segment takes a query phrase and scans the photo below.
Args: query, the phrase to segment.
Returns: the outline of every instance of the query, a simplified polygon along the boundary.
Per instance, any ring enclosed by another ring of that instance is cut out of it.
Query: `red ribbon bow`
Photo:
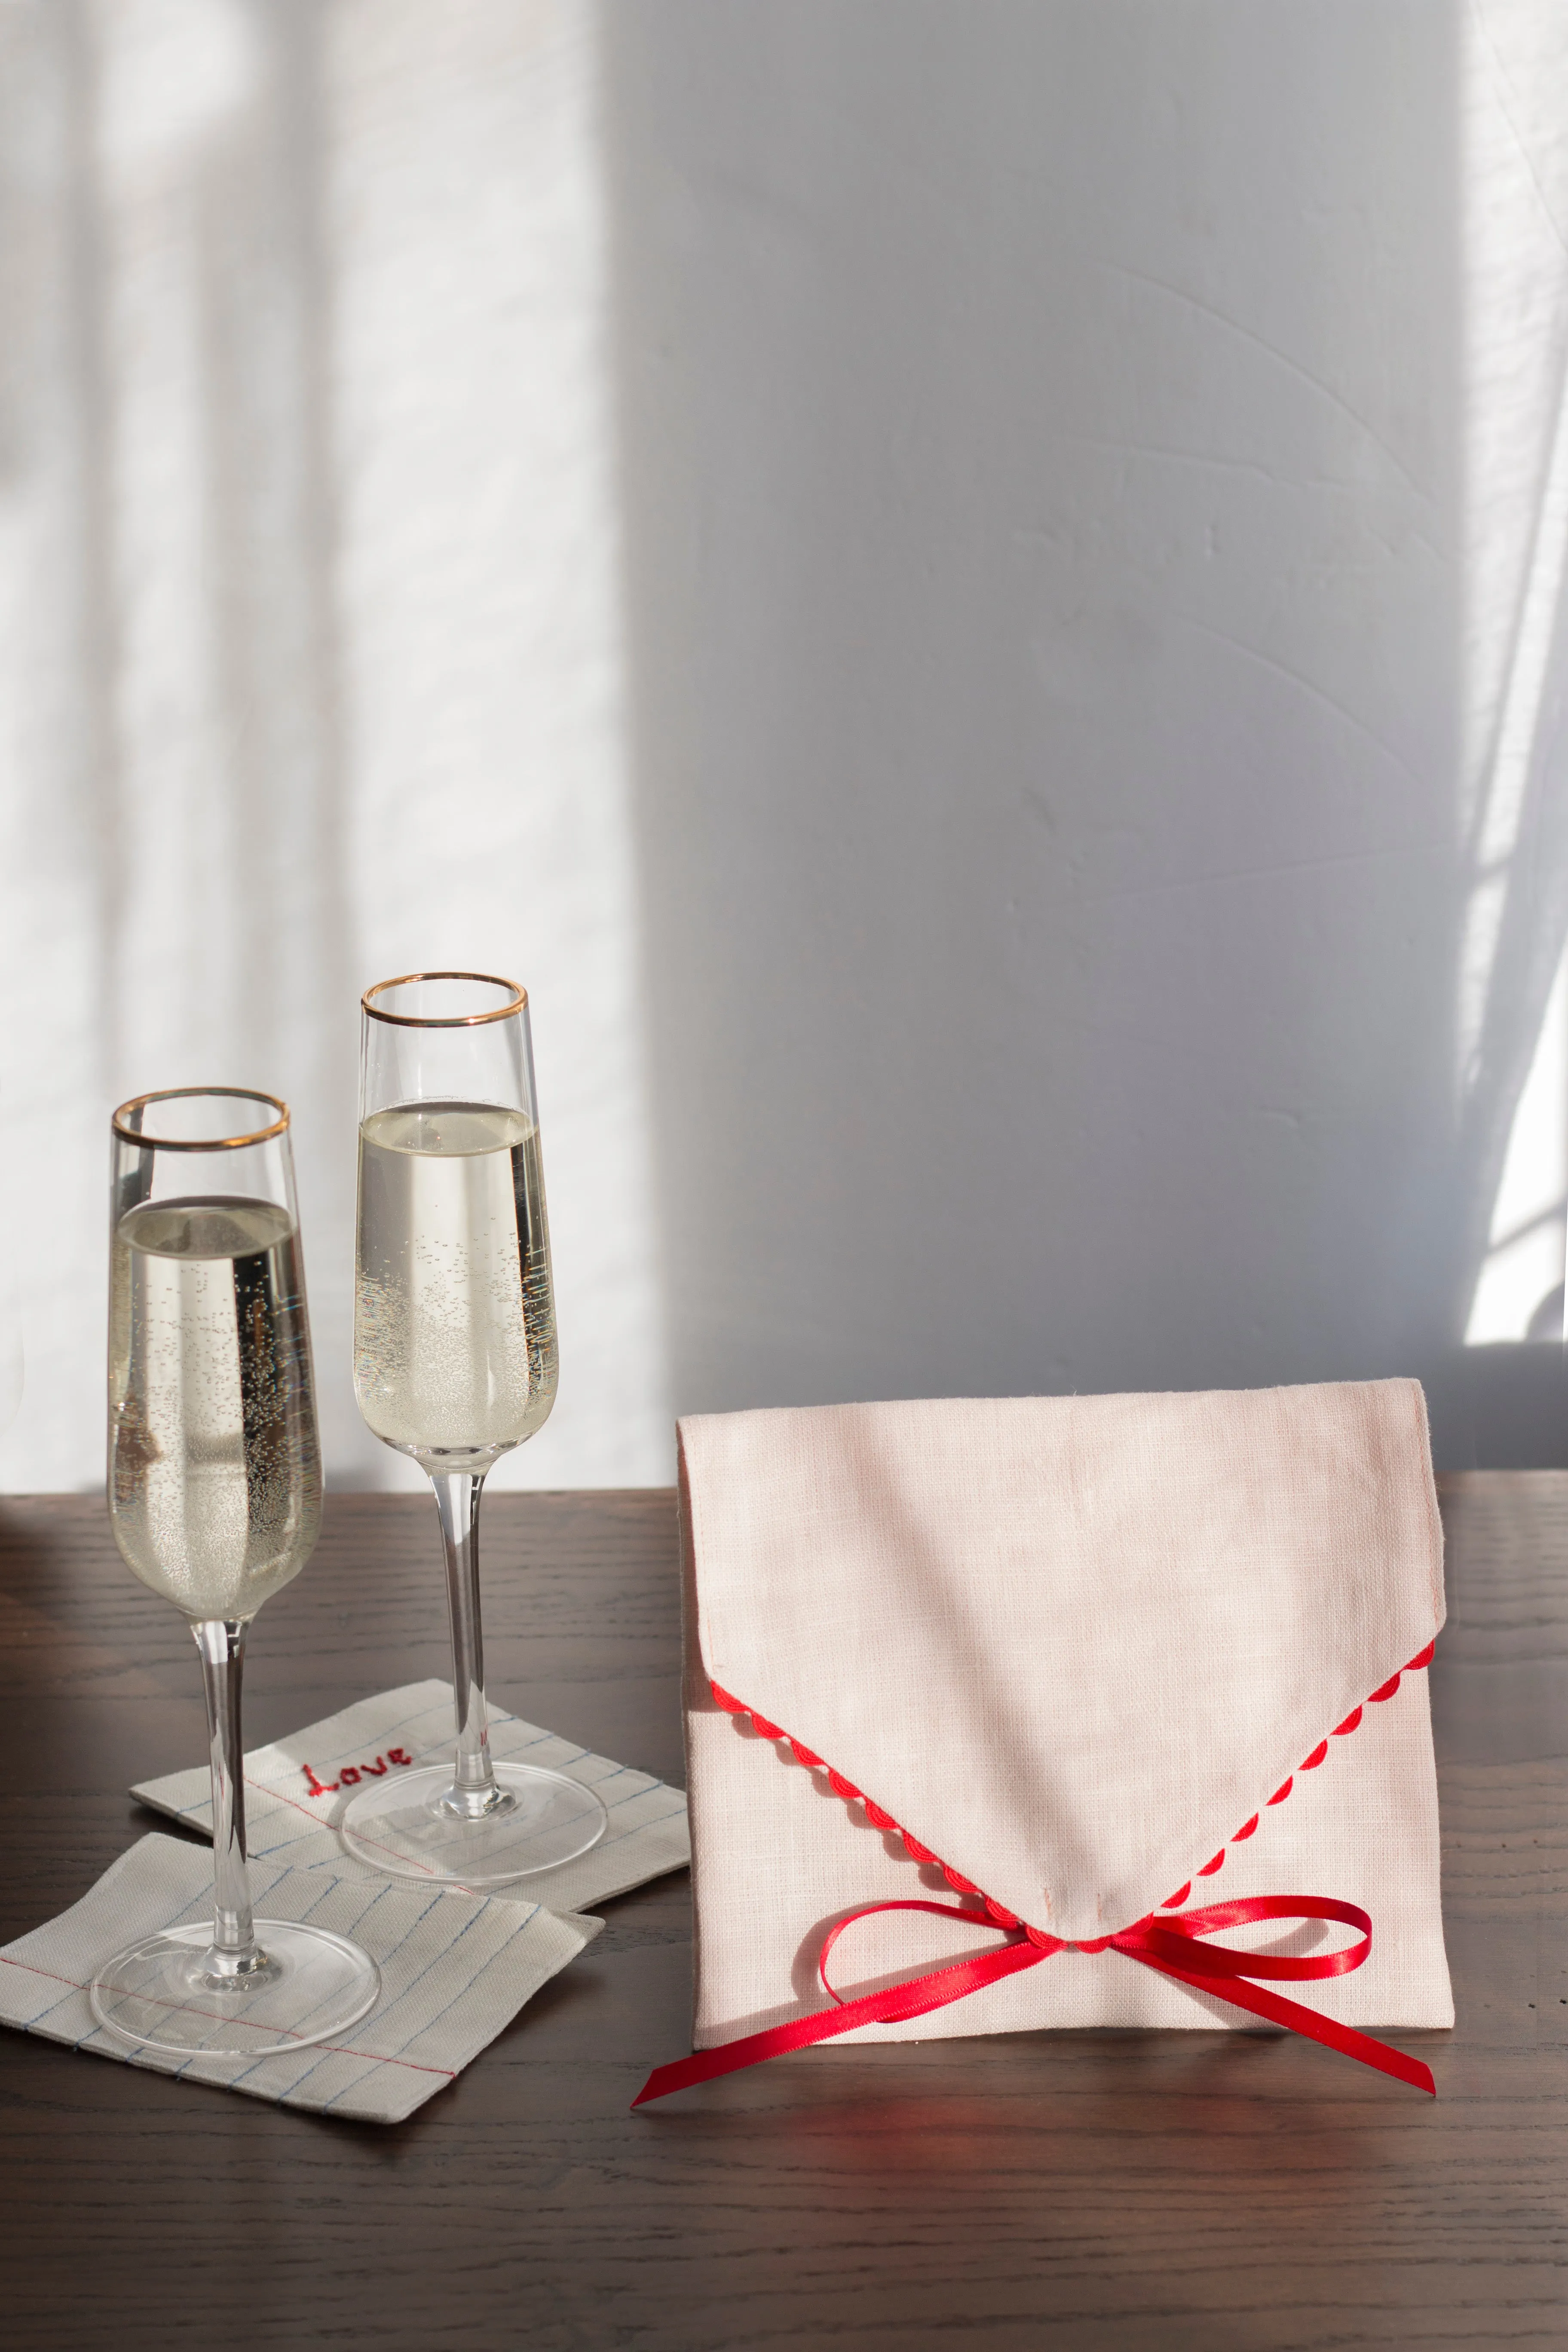
[[[830,1953],[848,1927],[876,1912],[906,1910],[971,1920],[981,1929],[994,1927],[987,1916],[958,1906],[911,1899],[871,1904],[837,1922],[825,1937],[817,1969],[835,2007],[656,2068],[632,2105],[636,2106],[868,2024],[900,2022],[937,2010],[1066,1950],[1111,1950],[1326,2045],[1435,2096],[1435,2083],[1427,2065],[1267,1989],[1258,1979],[1319,1980],[1351,1972],[1363,1965],[1371,1951],[1372,1921],[1365,1910],[1346,1902],[1310,1896],[1268,1896],[1238,1900],[1166,1917],[1149,1916],[1103,1942],[1076,1947],[1024,1927],[994,1930],[1006,1937],[1002,1948],[976,1955],[856,2000],[846,2000],[834,1990],[826,1969]],[[1314,1958],[1230,1950],[1205,1939],[1228,1929],[1272,1919],[1324,1919],[1355,1928],[1360,1939],[1340,1951]]]

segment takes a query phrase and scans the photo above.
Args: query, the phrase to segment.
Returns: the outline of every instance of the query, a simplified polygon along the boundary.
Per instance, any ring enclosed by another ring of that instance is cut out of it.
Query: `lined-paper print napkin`
[[[540,1989],[598,1935],[601,1920],[559,1915],[536,1904],[395,1883],[359,1872],[339,1874],[252,1862],[249,1883],[258,1916],[311,1920],[354,1940],[377,1962],[383,1979],[376,2006],[340,2041],[258,2058],[183,2056],[133,2048],[95,2023],[86,1990],[105,1960],[142,1936],[212,1916],[211,1854],[189,1842],[153,1832],[120,1857],[80,1901],[49,1923],[0,1949],[0,2021],[110,2058],[321,2114],[382,2123],[400,2122],[456,2076]]]
[[[358,1791],[374,1780],[389,1784],[413,1766],[450,1760],[453,1749],[453,1700],[450,1685],[434,1678],[383,1692],[268,1747],[247,1753],[245,1762],[247,1849],[254,1862],[380,1876],[344,1847],[334,1824]],[[580,1911],[689,1862],[686,1799],[679,1790],[492,1706],[489,1742],[497,1761],[526,1760],[577,1780],[596,1791],[608,1811],[609,1827],[599,1843],[574,1861],[489,1891],[563,1913]],[[133,1787],[137,1799],[211,1837],[210,1768],[204,1765]]]

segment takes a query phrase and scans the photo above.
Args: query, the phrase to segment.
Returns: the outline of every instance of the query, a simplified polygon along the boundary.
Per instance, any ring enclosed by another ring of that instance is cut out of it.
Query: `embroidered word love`
[[[402,1747],[396,1747],[377,1757],[374,1762],[342,1768],[338,1780],[322,1782],[307,1762],[303,1768],[308,1785],[307,1794],[313,1797],[331,1793],[342,1788],[353,1787],[364,1777],[379,1777],[384,1774],[389,1765],[410,1766],[414,1760]]]

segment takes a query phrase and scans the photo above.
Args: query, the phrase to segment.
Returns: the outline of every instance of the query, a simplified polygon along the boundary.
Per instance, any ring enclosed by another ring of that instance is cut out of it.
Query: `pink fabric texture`
[[[1420,1388],[1399,1381],[1243,1392],[868,1404],[687,1418],[681,1424],[688,1759],[698,1930],[697,2046],[705,2047],[817,2008],[814,1957],[835,1917],[863,1904],[952,1887],[831,1786],[829,1767],[955,1872],[1024,1921],[1077,1944],[1115,1934],[1191,1885],[1190,1902],[1304,1893],[1361,1903],[1374,1919],[1372,1959],[1357,1973],[1312,1988],[1313,2005],[1353,2025],[1448,2026],[1453,2016],[1441,1927],[1436,1785],[1425,1673],[1401,1674],[1443,1623],[1441,1541]],[[939,2013],[852,2038],[905,2039],[1053,2026],[1246,2025],[1235,2009],[1106,1954],[1068,1953]],[[855,1929],[856,1990],[980,1946],[973,1926],[895,1913]],[[712,1699],[714,1683],[823,1761],[814,1769]]]

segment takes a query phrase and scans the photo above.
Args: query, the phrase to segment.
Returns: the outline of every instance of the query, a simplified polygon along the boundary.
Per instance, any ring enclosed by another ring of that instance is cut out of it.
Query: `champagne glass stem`
[[[254,1974],[267,1965],[255,1937],[247,1867],[240,1700],[243,1655],[249,1621],[214,1619],[196,1622],[192,1628],[201,1659],[209,1728],[215,1874],[215,1937],[205,1963],[212,1974],[241,1979]]]
[[[452,1647],[457,1740],[455,1785],[446,1801],[449,1809],[474,1819],[493,1811],[500,1801],[489,1748],[479,1580],[478,1522],[483,1478],[470,1474],[432,1474],[445,1550]]]

